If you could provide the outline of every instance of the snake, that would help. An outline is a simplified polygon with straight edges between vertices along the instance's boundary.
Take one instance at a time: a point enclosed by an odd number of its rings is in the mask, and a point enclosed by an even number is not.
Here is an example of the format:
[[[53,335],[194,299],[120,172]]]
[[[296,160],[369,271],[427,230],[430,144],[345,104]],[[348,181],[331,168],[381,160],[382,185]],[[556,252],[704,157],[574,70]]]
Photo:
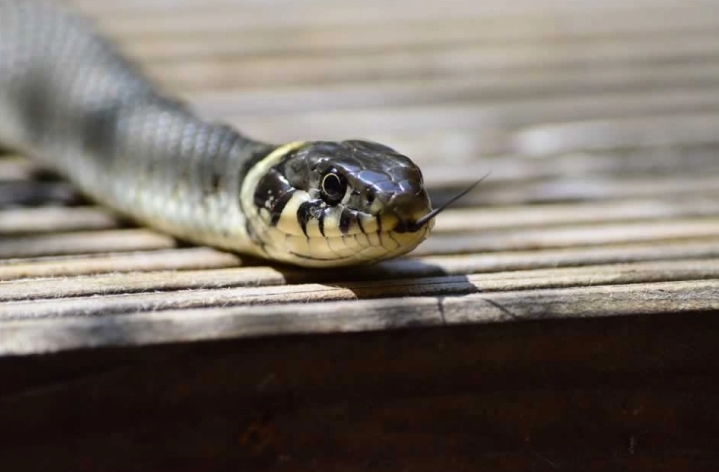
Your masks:
[[[96,28],[90,19],[45,0],[0,0],[0,143],[31,158],[72,182],[85,196],[138,223],[192,243],[304,267],[337,267],[372,263],[409,253],[428,237],[440,208],[433,209],[419,167],[408,157],[387,146],[369,140],[298,141],[277,145],[252,139],[224,123],[202,120],[186,103],[165,92]]]

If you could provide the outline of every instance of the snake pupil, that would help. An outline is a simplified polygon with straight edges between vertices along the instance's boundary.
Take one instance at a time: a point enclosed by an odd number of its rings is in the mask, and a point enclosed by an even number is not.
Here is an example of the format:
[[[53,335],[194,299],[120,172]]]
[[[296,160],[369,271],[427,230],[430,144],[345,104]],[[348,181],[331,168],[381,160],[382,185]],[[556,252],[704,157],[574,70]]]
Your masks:
[[[335,205],[341,202],[345,195],[347,188],[347,183],[344,177],[335,170],[331,170],[322,177],[321,186],[322,194],[323,198],[328,204]]]

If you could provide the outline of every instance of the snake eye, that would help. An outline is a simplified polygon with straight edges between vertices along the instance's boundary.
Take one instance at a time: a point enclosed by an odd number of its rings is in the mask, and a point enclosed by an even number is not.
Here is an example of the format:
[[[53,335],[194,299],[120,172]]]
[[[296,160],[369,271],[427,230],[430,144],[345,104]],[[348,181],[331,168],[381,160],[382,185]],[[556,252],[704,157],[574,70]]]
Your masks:
[[[341,202],[345,195],[347,188],[347,183],[345,178],[335,170],[331,170],[322,177],[321,184],[322,197],[328,204],[335,205]]]

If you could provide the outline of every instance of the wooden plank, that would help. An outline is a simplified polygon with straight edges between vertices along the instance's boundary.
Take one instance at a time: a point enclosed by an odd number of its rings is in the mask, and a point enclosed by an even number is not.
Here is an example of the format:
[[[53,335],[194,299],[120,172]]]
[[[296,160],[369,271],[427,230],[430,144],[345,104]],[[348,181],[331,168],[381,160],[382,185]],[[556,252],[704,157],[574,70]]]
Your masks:
[[[490,292],[598,285],[610,285],[719,278],[719,259],[651,262],[576,268],[547,269],[421,278],[417,273],[410,279],[393,279],[391,275],[380,282],[373,281],[372,270],[363,274],[367,281],[347,282],[357,275],[338,272],[314,274],[297,271],[282,272],[270,267],[235,268],[209,271],[155,272],[144,274],[116,274],[72,279],[32,280],[0,284],[0,302],[35,300],[31,303],[4,304],[0,311],[0,318],[97,315],[173,308],[164,302],[190,308],[205,299],[209,306],[247,305],[300,302],[307,300],[346,300],[409,296],[437,296],[456,293]],[[183,295],[166,292],[194,290]],[[135,294],[132,299],[111,295]],[[104,295],[103,300],[98,302],[95,295]]]
[[[344,81],[366,81],[378,78],[429,78],[450,75],[491,74],[495,71],[516,74],[528,70],[566,69],[623,65],[628,68],[663,61],[693,64],[716,61],[716,50],[712,48],[711,37],[702,42],[685,39],[663,42],[652,38],[626,45],[620,42],[613,44],[568,44],[561,48],[548,48],[538,44],[507,46],[492,46],[462,45],[449,48],[388,49],[380,51],[364,51],[353,54],[323,54],[293,55],[285,57],[266,56],[202,58],[171,62],[150,63],[144,68],[154,77],[173,89],[192,90],[210,86],[215,89],[278,84],[322,84]]]
[[[232,254],[205,247],[191,247],[191,248],[111,253],[85,254],[62,257],[24,258],[0,260],[0,281],[5,281],[26,278],[63,277],[102,273],[123,272],[135,272],[192,269],[207,269],[231,267],[242,265],[242,259]]]
[[[0,239],[0,259],[5,259],[29,257],[37,257],[62,254],[89,254],[97,252],[119,251],[133,251],[157,249],[168,249],[176,246],[176,242],[173,238],[145,229],[122,229],[118,230],[95,231],[26,236]]]
[[[500,130],[458,131],[445,132],[372,134],[372,139],[390,143],[403,153],[412,157],[422,168],[428,180],[427,185],[431,190],[467,181],[467,175],[472,174],[478,177],[492,171],[475,195],[498,182],[515,184],[543,180],[584,179],[591,177],[638,179],[635,183],[648,176],[665,177],[672,174],[681,177],[714,174],[717,167],[716,146],[712,144],[667,143],[654,146],[635,146],[619,147],[617,143],[612,141],[612,135],[607,136],[606,149],[584,150],[580,148],[558,153],[546,154],[547,148],[540,144],[536,147],[519,139],[521,133]],[[464,177],[456,181],[456,166],[462,166]],[[438,158],[451,165],[442,165],[437,162]],[[517,153],[524,147],[528,149],[526,153]],[[673,133],[668,133],[668,141],[672,140]],[[562,148],[561,140],[555,146]]]
[[[643,199],[606,202],[596,201],[567,204],[538,204],[530,206],[494,206],[486,208],[473,208],[449,209],[437,217],[434,231],[441,234],[465,232],[470,233],[499,229],[531,229],[536,226],[548,227],[608,223],[624,221],[638,222],[642,220],[648,220],[700,216],[719,216],[719,211],[713,198],[693,195],[684,198],[663,200]]]
[[[674,21],[670,24],[660,21],[666,18],[667,10],[649,8],[640,12],[607,10],[602,13],[603,22],[596,22],[593,16],[580,13],[555,12],[521,16],[477,17],[468,16],[448,18],[430,17],[392,21],[385,18],[371,23],[372,35],[367,34],[368,23],[336,25],[300,24],[279,26],[275,23],[243,27],[207,29],[200,31],[167,31],[147,33],[128,31],[116,36],[122,48],[145,62],[157,62],[205,57],[210,50],[213,57],[268,55],[311,54],[321,52],[336,52],[351,53],[363,50],[376,50],[385,47],[448,47],[471,43],[476,44],[541,43],[554,45],[569,42],[632,40],[638,38],[709,34],[719,27],[716,17],[698,9],[678,9],[671,12]],[[243,12],[238,10],[227,14],[241,17]],[[163,24],[173,20],[164,16]]]
[[[716,86],[687,89],[674,89],[670,95],[663,95],[651,90],[638,92],[600,93],[583,96],[556,97],[528,99],[507,99],[481,103],[431,105],[385,108],[369,108],[348,110],[310,111],[300,115],[292,114],[259,117],[251,120],[245,116],[225,117],[225,121],[239,128],[258,135],[267,140],[282,141],[300,136],[336,138],[377,133],[427,132],[487,129],[510,129],[550,122],[628,117],[638,117],[652,115],[704,112],[714,113],[719,107]]]
[[[429,1],[422,2],[422,8],[411,8],[404,2],[387,3],[376,0],[358,5],[344,5],[340,9],[327,2],[282,2],[283,15],[277,15],[277,4],[273,2],[254,3],[232,4],[199,4],[189,9],[173,3],[171,8],[167,5],[137,14],[139,10],[127,9],[96,11],[100,19],[105,19],[104,28],[116,34],[164,34],[172,32],[189,34],[206,31],[208,23],[220,32],[242,28],[272,25],[278,27],[309,24],[318,26],[330,24],[348,25],[387,21],[403,21],[428,18],[449,19],[472,17],[494,18],[508,16],[551,18],[552,14],[570,13],[587,15],[606,14],[613,11],[628,14],[638,11],[661,10],[667,15],[686,10],[686,5],[676,0],[644,0],[628,8],[626,4],[615,0],[611,2],[573,2],[566,0],[543,0],[541,5],[531,1],[495,2],[478,3],[470,0],[456,0],[441,3]],[[710,1],[693,2],[696,9],[709,9],[714,4]],[[87,12],[93,12],[86,5],[82,5]],[[69,0],[73,4],[83,0]]]
[[[438,233],[415,250],[412,254],[419,255],[472,253],[477,252],[523,250],[591,246],[637,242],[651,244],[655,242],[699,237],[714,238],[719,237],[719,221],[716,217],[705,219],[675,219],[668,221],[658,220],[654,222],[593,224],[585,226],[549,227],[534,228],[530,231],[518,229],[487,231],[480,234],[464,233],[456,234],[450,233],[446,234]]]
[[[0,237],[13,236],[34,233],[44,233],[57,231],[92,230],[104,230],[117,228],[120,224],[117,219],[106,210],[96,207],[75,207],[71,208],[61,207],[41,207],[35,208],[10,209],[0,212]]]
[[[709,131],[719,125],[719,115],[708,113],[684,115],[634,118],[617,118],[610,120],[602,120],[542,125],[519,132],[514,138],[517,152],[528,155],[563,153],[578,149],[589,150],[635,147],[648,147],[673,146],[690,143],[695,144],[715,142],[715,134]]]
[[[94,317],[76,317],[59,324],[50,319],[7,321],[3,323],[3,337],[0,341],[0,353],[14,355],[82,348],[213,339],[241,338],[272,335],[310,333],[333,333],[384,330],[423,326],[438,326],[444,324],[484,323],[539,319],[645,315],[671,312],[677,314],[719,309],[719,280],[707,280],[512,291],[499,293],[428,297],[412,297],[368,300],[363,303],[352,301],[335,301],[318,304],[305,303],[249,307],[245,306],[194,310],[149,311],[141,314]],[[3,308],[3,317],[9,318],[8,312]]]
[[[527,99],[545,96],[577,95],[611,91],[626,92],[641,89],[657,90],[686,87],[717,85],[719,62],[709,59],[691,66],[681,63],[643,63],[628,65],[609,64],[601,68],[544,69],[526,70],[519,74],[514,71],[487,71],[480,74],[454,75],[417,79],[412,77],[390,78],[378,77],[372,80],[331,83],[319,88],[313,84],[281,84],[244,87],[240,84],[224,90],[202,88],[201,90],[179,90],[201,114],[216,117],[246,115],[250,117],[289,113],[301,114],[309,110],[323,110],[397,106],[470,101],[490,101],[504,98]]]
[[[109,349],[0,360],[0,404],[9,433],[2,443],[5,466],[25,470],[82,470],[133,469],[140,463],[154,469],[215,470],[225,468],[252,471],[280,467],[303,471],[317,470],[438,471],[450,463],[458,470],[610,470],[624,467],[630,470],[711,470],[717,462],[717,438],[705,433],[717,423],[716,336],[719,331],[716,315],[698,314],[514,323],[341,336],[304,336],[138,349]]]

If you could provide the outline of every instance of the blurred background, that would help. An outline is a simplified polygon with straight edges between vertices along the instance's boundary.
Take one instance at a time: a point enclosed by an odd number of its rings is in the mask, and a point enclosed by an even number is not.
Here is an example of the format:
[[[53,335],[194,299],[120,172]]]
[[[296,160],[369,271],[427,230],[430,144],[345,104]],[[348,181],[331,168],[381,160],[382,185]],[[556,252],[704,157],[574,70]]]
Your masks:
[[[229,122],[251,136],[277,143],[300,139],[368,138],[385,143],[411,156],[423,166],[428,184],[435,189],[469,183],[491,170],[492,175],[468,201],[498,204],[561,200],[620,199],[700,188],[719,189],[713,145],[719,140],[719,48],[715,46],[719,25],[715,1],[641,0],[635,2],[578,0],[371,0],[360,2],[317,0],[152,0],[117,2],[74,0],[68,2],[92,17],[159,82],[194,105],[204,116]]]

